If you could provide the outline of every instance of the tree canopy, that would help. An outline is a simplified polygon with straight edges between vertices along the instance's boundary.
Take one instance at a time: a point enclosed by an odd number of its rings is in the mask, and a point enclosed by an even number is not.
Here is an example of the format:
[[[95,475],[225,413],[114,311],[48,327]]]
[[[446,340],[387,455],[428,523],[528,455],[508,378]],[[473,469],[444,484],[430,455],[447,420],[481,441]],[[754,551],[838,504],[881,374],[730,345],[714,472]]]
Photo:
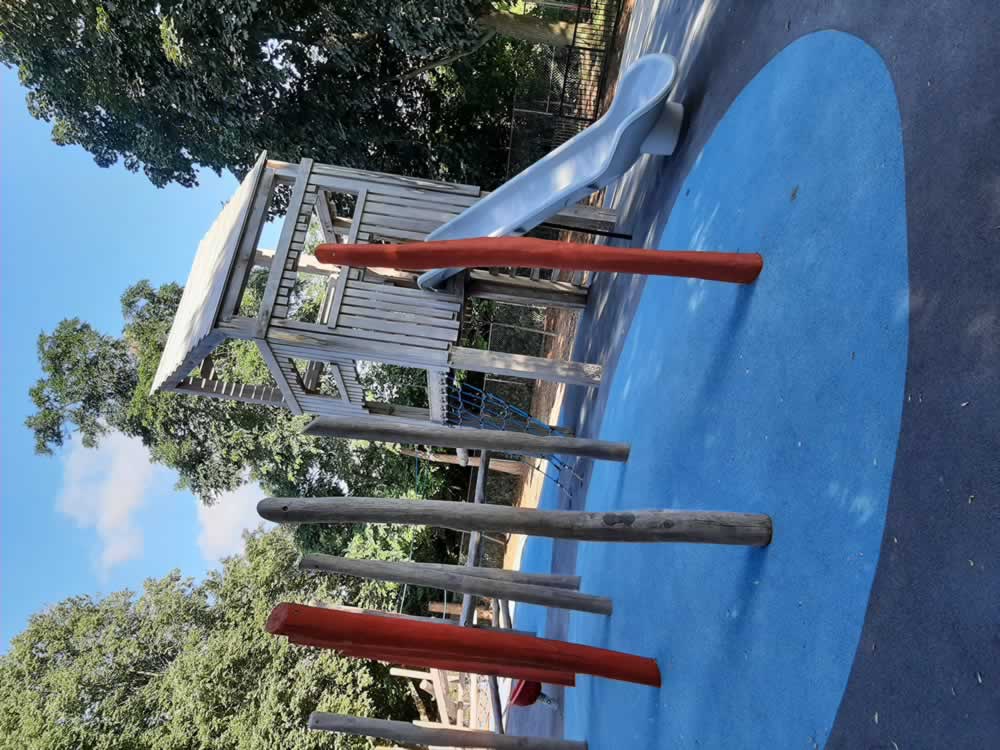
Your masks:
[[[449,481],[461,482],[461,470],[448,472],[440,467],[415,467],[413,461],[378,443],[308,437],[300,433],[309,417],[294,417],[285,409],[171,393],[148,393],[182,289],[174,283],[156,287],[142,280],[126,290],[122,297],[123,329],[120,336],[105,335],[79,319],[63,320],[52,332],[39,335],[38,350],[42,376],[29,392],[37,410],[27,420],[40,453],[51,452],[76,431],[85,445],[95,446],[109,429],[141,439],[153,459],[177,471],[180,483],[208,502],[252,478],[272,494],[299,496],[335,495],[345,491],[368,496],[404,496],[417,491],[423,496],[439,495]],[[254,346],[232,341],[215,354],[215,366],[225,379],[264,383],[268,373]],[[390,368],[368,373],[369,389],[394,390],[387,381],[395,372]]]
[[[142,170],[154,184],[196,185],[198,165],[243,174],[261,148],[289,161],[307,156],[349,166],[494,182],[502,176],[511,98],[520,61],[531,49],[498,37],[485,44],[477,18],[493,8],[483,0],[294,0],[274,4],[248,0],[0,0],[0,61],[17,67],[32,116],[51,122],[55,143],[81,145],[104,167],[121,159],[129,170]],[[476,48],[476,54],[456,60],[449,69],[434,69],[433,63],[448,53]],[[432,73],[408,74],[430,63]]]
[[[25,631],[13,639],[9,652],[0,657],[0,746],[7,748],[80,748],[181,750],[187,748],[296,749],[330,747],[330,737],[306,730],[306,719],[313,709],[404,720],[417,717],[403,680],[389,678],[387,665],[339,657],[328,651],[296,646],[263,630],[270,609],[280,601],[349,603],[395,610],[399,600],[398,586],[373,582],[360,586],[331,577],[308,575],[296,569],[297,551],[290,532],[281,528],[248,536],[244,554],[231,558],[199,584],[174,572],[162,578],[147,580],[141,594],[121,590],[102,599],[74,596],[32,617]],[[419,559],[430,539],[425,529],[372,526],[367,535],[325,536],[328,551],[395,560],[413,550]],[[366,740],[342,738],[337,747],[368,747]]]

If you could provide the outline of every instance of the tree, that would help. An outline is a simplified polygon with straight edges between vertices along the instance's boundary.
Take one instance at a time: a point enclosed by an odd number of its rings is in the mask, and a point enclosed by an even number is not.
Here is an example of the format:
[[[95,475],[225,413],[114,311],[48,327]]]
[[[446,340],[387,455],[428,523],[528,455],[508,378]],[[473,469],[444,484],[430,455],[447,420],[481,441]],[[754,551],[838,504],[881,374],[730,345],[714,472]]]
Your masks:
[[[296,646],[263,630],[270,609],[281,601],[344,602],[343,591],[337,578],[304,574],[296,569],[297,551],[289,531],[280,529],[248,535],[245,554],[226,559],[221,571],[211,571],[201,584],[174,572],[161,579],[148,579],[140,595],[124,590],[98,600],[86,596],[73,597],[33,616],[24,632],[13,639],[9,652],[0,657],[0,748],[163,748],[290,749],[330,747],[329,737],[305,729],[310,711],[322,710],[404,720],[417,716],[403,681],[389,677],[387,664],[343,658],[329,651]],[[365,606],[398,602],[398,586],[372,583],[369,595],[349,603]],[[409,541],[419,553],[428,536],[425,529],[409,529]],[[337,747],[368,747],[368,741],[342,738]],[[394,528],[392,537],[407,544],[406,532]],[[328,551],[351,552],[343,545]],[[375,544],[366,554],[381,549]]]
[[[494,183],[502,177],[510,104],[521,58],[500,38],[483,45],[479,17],[494,27],[538,41],[539,22],[506,17],[482,0],[296,0],[272,4],[240,0],[38,0],[0,0],[0,61],[18,68],[31,115],[51,123],[55,143],[81,145],[104,167],[121,159],[129,170],[142,170],[154,184],[196,185],[198,166],[244,174],[261,148],[288,160],[309,156],[352,166]],[[437,75],[406,75],[448,55],[476,48],[480,51],[460,63],[457,78],[439,86]],[[487,81],[489,97],[477,92],[480,81]],[[471,105],[477,116],[462,118]]]
[[[448,474],[439,468],[415,471],[413,460],[377,443],[316,438],[301,434],[308,417],[295,417],[283,409],[170,393],[148,393],[181,292],[176,283],[155,287],[143,280],[126,290],[122,298],[124,325],[121,337],[104,335],[76,319],[61,322],[51,334],[40,334],[38,347],[42,376],[30,392],[37,410],[26,422],[34,432],[37,450],[44,453],[62,445],[68,435],[77,430],[87,445],[95,446],[106,431],[113,430],[142,439],[153,460],[177,470],[181,486],[188,488],[207,502],[253,478],[272,494],[296,496],[337,495],[346,490],[358,495],[402,496],[419,488],[422,496],[437,496],[463,476],[461,469]],[[263,382],[268,373],[255,347],[245,342],[229,342],[214,354],[216,368],[224,379]]]

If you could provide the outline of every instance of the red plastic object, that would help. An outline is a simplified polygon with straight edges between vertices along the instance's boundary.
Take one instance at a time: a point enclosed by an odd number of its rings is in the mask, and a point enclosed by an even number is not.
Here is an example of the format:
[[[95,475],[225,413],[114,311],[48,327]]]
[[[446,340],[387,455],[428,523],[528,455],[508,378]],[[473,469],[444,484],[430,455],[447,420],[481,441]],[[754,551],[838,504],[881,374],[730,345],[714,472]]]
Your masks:
[[[652,250],[556,241],[524,237],[488,237],[467,239],[399,244],[320,244],[315,255],[320,262],[359,267],[385,267],[419,270],[452,267],[510,267],[551,268],[576,271],[601,271],[684,277],[738,283],[752,283],[763,269],[763,259],[759,254]]]
[[[529,706],[534,704],[538,699],[542,692],[540,683],[530,680],[519,680],[515,686],[510,698],[510,704],[520,706]]]
[[[274,608],[265,626],[268,632],[289,637],[294,642],[364,653],[370,658],[400,658],[404,653],[415,659],[422,657],[429,663],[436,659],[452,662],[471,662],[505,671],[497,673],[514,676],[512,669],[540,669],[552,672],[582,673],[657,687],[661,684],[660,672],[655,660],[619,652],[502,631],[455,627],[447,624],[283,603]]]

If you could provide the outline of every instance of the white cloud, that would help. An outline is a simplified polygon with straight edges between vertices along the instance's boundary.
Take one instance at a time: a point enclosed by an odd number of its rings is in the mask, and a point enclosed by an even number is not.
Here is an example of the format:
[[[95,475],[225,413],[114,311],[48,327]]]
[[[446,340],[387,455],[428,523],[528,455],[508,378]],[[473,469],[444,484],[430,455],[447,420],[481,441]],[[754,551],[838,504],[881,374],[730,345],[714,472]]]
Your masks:
[[[263,521],[256,513],[256,504],[265,495],[257,484],[251,483],[243,486],[234,491],[221,495],[214,505],[206,506],[199,502],[197,506],[198,519],[201,530],[198,539],[199,548],[204,559],[213,563],[224,557],[243,552],[243,531],[253,530],[262,524],[269,527],[273,525]]]
[[[87,449],[74,440],[64,462],[63,487],[57,502],[57,508],[83,528],[95,528],[101,546],[97,569],[103,577],[116,565],[138,558],[143,552],[143,534],[134,524],[134,515],[144,504],[146,494],[159,470],[150,462],[147,451],[139,440],[116,433],[104,437],[97,449]]]

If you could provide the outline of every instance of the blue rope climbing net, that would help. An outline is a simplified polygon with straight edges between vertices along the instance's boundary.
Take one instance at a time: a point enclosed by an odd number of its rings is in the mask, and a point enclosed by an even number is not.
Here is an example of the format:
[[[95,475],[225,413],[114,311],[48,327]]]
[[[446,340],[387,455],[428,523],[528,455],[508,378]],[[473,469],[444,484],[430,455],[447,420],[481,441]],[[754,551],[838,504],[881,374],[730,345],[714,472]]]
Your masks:
[[[542,436],[565,434],[560,430],[541,421],[526,411],[498,396],[466,382],[459,385],[449,380],[446,389],[447,421],[451,425],[489,429],[522,432]],[[568,475],[582,482],[582,479],[573,466],[553,453],[539,456],[547,460],[547,466],[542,468],[530,463],[534,470],[540,471],[563,491],[568,493],[572,490],[564,483],[563,478]]]

